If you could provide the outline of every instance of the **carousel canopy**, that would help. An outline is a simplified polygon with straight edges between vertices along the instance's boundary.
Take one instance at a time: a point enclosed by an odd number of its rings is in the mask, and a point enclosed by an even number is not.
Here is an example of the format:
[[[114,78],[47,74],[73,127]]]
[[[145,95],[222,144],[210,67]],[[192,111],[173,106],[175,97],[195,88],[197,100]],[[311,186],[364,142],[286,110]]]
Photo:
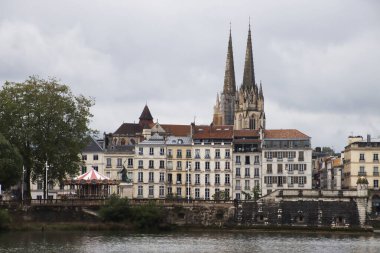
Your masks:
[[[91,170],[79,176],[74,178],[74,180],[105,180],[109,180],[109,178],[103,175],[102,175],[98,172],[92,168],[91,169]]]

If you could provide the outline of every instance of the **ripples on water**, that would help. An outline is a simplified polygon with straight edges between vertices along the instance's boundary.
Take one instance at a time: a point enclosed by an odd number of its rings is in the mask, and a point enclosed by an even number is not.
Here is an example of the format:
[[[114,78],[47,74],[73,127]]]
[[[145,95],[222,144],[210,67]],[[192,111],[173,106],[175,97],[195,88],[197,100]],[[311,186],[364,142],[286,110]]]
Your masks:
[[[338,234],[328,233],[324,234],[295,232],[271,233],[249,232],[204,232],[152,234],[137,234],[102,232],[34,232],[12,232],[0,234],[0,252],[57,252],[61,253],[70,252],[161,252],[169,253],[174,252],[188,253],[193,252],[199,253],[204,252],[248,252],[252,253],[257,252],[335,252],[357,252],[380,253],[380,234],[368,234],[364,235],[354,234]]]

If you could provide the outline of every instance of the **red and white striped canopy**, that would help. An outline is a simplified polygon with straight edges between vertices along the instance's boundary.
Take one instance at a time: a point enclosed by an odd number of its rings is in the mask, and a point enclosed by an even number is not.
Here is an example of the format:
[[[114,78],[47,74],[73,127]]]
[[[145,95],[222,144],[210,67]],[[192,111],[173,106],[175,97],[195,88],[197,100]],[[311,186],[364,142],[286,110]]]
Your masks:
[[[102,175],[92,168],[91,169],[91,170],[73,179],[76,180],[109,180],[109,178],[103,175]]]

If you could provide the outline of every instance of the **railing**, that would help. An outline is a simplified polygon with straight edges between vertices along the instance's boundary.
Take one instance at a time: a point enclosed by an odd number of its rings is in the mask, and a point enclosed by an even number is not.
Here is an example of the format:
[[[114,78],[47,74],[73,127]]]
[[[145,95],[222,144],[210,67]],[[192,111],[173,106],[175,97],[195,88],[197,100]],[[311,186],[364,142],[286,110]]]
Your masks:
[[[358,176],[366,176],[367,173],[365,172],[358,172]]]

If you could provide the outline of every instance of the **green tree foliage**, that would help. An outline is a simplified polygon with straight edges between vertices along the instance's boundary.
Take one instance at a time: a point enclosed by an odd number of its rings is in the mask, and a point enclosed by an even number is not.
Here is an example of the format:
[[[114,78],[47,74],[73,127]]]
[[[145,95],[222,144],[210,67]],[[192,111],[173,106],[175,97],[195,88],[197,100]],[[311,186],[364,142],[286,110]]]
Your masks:
[[[22,158],[17,149],[10,144],[4,137],[1,133],[0,135],[0,183],[4,189],[6,189],[16,184],[21,180],[22,174]]]
[[[112,196],[108,201],[108,202],[99,212],[101,217],[106,221],[130,223],[140,229],[156,229],[160,227],[164,220],[164,215],[163,208],[152,203],[135,206],[131,206],[127,198],[121,198],[117,196]]]
[[[57,80],[53,78],[46,80],[34,76],[22,83],[6,82],[0,91],[0,130],[11,143],[17,147],[23,158],[23,162],[26,170],[25,175],[25,180],[27,185],[26,189],[30,197],[30,178],[34,181],[40,178],[44,178],[45,168],[45,163],[49,163],[48,179],[57,183],[65,179],[67,175],[74,176],[78,171],[78,164],[80,160],[78,155],[85,146],[87,141],[86,137],[90,131],[88,124],[91,117],[90,108],[93,104],[92,100],[88,99],[83,96],[74,96],[67,85],[59,84]]]
[[[242,191],[242,194],[245,195],[248,200],[252,200],[257,201],[261,196],[261,190],[259,186],[255,186],[252,190],[253,191],[248,192]]]
[[[8,211],[4,209],[0,209],[0,230],[7,228],[8,224],[9,226],[10,221],[10,217]]]

